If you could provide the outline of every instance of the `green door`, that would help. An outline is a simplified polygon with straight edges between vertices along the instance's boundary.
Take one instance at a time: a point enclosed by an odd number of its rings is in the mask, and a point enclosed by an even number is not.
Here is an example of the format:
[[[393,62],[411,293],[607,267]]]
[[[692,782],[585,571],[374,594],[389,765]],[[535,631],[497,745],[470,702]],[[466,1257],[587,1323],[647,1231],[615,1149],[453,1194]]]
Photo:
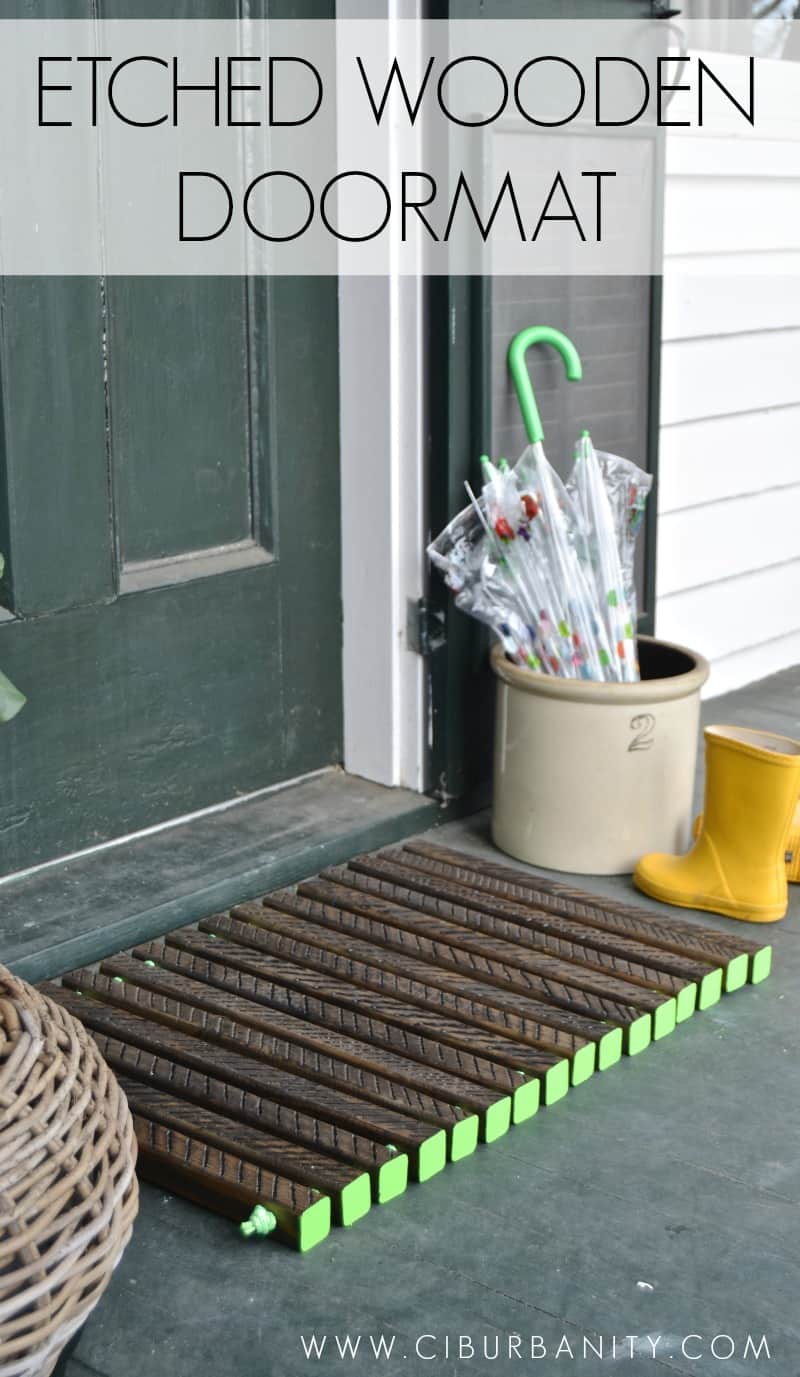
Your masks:
[[[30,700],[22,713],[0,732],[0,866],[6,874],[341,760],[336,283],[327,279],[191,279],[7,279],[2,285],[0,547],[8,556],[0,619],[0,665]]]
[[[341,760],[336,282],[328,279],[193,279],[7,279],[2,288],[0,549],[8,556],[0,625],[0,665],[29,698],[24,711],[0,733],[0,861],[6,874]]]

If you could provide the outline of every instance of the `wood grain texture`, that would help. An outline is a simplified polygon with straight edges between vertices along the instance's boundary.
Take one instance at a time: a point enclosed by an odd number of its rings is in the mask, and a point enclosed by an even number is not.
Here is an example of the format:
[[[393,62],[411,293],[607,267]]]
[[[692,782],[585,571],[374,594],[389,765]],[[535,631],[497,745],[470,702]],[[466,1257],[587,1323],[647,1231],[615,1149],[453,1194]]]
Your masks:
[[[81,970],[64,977],[67,984],[93,993],[106,1002],[134,1012],[141,1012],[152,1019],[281,1069],[296,1072],[332,1089],[341,1089],[370,1103],[390,1109],[442,1129],[451,1130],[453,1126],[470,1117],[467,1112],[316,1049],[238,1022],[221,1011],[214,1013],[181,997],[181,992],[169,993],[169,982],[180,979],[167,972],[150,972],[167,977],[156,991],[100,972]],[[118,958],[114,964],[126,968],[131,958]],[[220,993],[220,1006],[226,998]]]
[[[354,1184],[364,1174],[354,1169],[324,1158],[294,1143],[275,1139],[261,1130],[231,1119],[211,1108],[175,1097],[159,1086],[144,1083],[119,1072],[117,1077],[133,1112],[229,1153],[236,1155],[291,1183],[302,1185],[314,1195],[326,1194],[330,1196],[338,1222],[342,1218],[341,1197],[345,1188]]]
[[[123,1073],[118,1078],[131,1107],[137,1112],[221,1147],[285,1176],[288,1180],[307,1186],[316,1194],[339,1191],[363,1174],[305,1151],[294,1144],[276,1140],[259,1130],[247,1125],[239,1124],[212,1108],[178,1098],[157,1086],[133,1079]],[[275,1157],[283,1157],[287,1165],[297,1168],[289,1171],[275,1164]],[[304,1166],[312,1179],[308,1181],[303,1179]]]
[[[368,894],[351,885],[352,872],[345,866],[323,871],[318,881],[305,882],[298,887],[300,893],[365,917],[378,919],[389,926],[396,926],[462,952],[470,952],[485,960],[488,974],[499,964],[502,972],[491,977],[506,984],[502,968],[508,968],[511,973],[507,983],[511,989],[524,971],[534,978],[526,988],[531,994],[539,987],[541,999],[572,1008],[581,991],[598,1002],[586,1007],[595,1016],[629,1022],[642,1011],[652,1012],[666,1001],[657,991],[645,990],[612,975],[602,976],[591,970],[546,954],[524,950],[512,941],[407,909],[380,896]],[[563,1003],[562,987],[567,993],[567,1003]],[[453,957],[461,967],[461,955]]]
[[[451,1162],[472,1154],[481,1128],[487,1145],[536,1111],[619,1058],[625,1037],[631,1055],[673,1030],[682,999],[686,1018],[705,987],[706,1007],[720,998],[722,966],[682,952],[680,936],[671,949],[602,927],[602,918],[641,931],[643,911],[545,881],[540,905],[537,876],[471,860],[427,843],[408,843],[420,850],[390,848],[222,912],[63,977],[63,985],[44,988],[86,1024],[121,1080],[140,1119],[181,1138],[181,1151],[148,1149],[160,1180],[231,1214],[252,1186],[251,1166],[315,1191],[344,1226],[356,1222],[376,1200],[390,1200],[405,1189],[409,1165],[422,1182]],[[746,977],[746,953],[726,951],[729,990]],[[301,1250],[317,1241],[320,1227],[288,1218]],[[762,956],[754,979],[764,979],[770,965]]]
[[[358,1055],[375,1056],[375,1049],[385,1049],[394,1056],[378,1062],[386,1069],[393,1065],[395,1074],[416,1084],[438,1085],[442,1094],[462,1096],[462,1103],[476,1103],[470,1098],[480,1085],[496,1093],[482,1101],[482,1108],[517,1089],[518,1079],[505,1068],[465,1052],[461,1054],[445,1044],[318,996],[313,987],[314,975],[299,967],[289,968],[288,974],[295,984],[282,983],[279,971],[272,971],[268,957],[253,953],[249,971],[228,962],[228,956],[241,957],[241,949],[232,943],[219,943],[191,931],[134,949],[134,955],[219,988],[229,990],[259,1004],[280,1009],[317,1026],[318,1034],[327,1040],[337,1034],[360,1039]]]
[[[138,1169],[143,1178],[234,1219],[244,1220],[255,1205],[264,1205],[275,1215],[279,1230],[288,1241],[299,1244],[302,1214],[313,1208],[317,1211],[325,1200],[306,1187],[289,1181],[229,1151],[225,1151],[159,1123],[142,1114],[133,1114],[139,1154]]]
[[[503,1001],[502,993],[489,986],[463,980],[449,972],[438,973],[424,963],[397,956],[373,944],[352,939],[346,934],[305,921],[315,909],[312,901],[286,894],[281,900],[282,910],[255,905],[236,906],[231,914],[244,920],[235,938],[249,941],[248,927],[262,927],[309,944],[318,961],[320,951],[327,950],[342,958],[337,969],[354,983],[378,989],[436,1011],[442,1009],[451,1015],[537,1047],[557,1056],[570,1057],[587,1044],[586,1038],[539,1020],[535,1013],[525,1018],[518,1011],[522,1002],[514,999],[510,1011],[498,1006],[494,1000]]]
[[[353,868],[381,878],[414,896],[418,893],[437,901],[437,912],[447,912],[441,905],[451,905],[488,913],[538,932],[550,933],[625,958],[629,955],[678,976],[696,980],[720,967],[720,960],[711,960],[707,952],[704,959],[664,950],[622,932],[610,931],[567,914],[565,909],[549,909],[528,904],[519,897],[508,897],[501,888],[471,883],[472,874],[464,868],[458,876],[442,869],[443,862],[421,855],[419,866],[410,853],[405,864],[399,865],[384,852],[374,858],[362,857],[351,863]]]
[[[462,1054],[474,1048],[486,1058],[512,1069],[524,1068],[528,1076],[541,1078],[563,1063],[563,1057],[527,1047],[501,1035],[449,1017],[444,1009],[426,1007],[384,992],[379,984],[365,986],[351,980],[352,963],[346,958],[303,941],[220,914],[201,922],[199,936],[215,933],[215,945],[227,964],[248,972],[259,973],[262,968],[259,961],[266,960],[270,971],[301,989],[311,989],[349,1010],[375,1012],[392,1025],[429,1033]],[[169,941],[181,945],[195,937],[195,929],[180,929],[168,936]]]
[[[597,972],[645,989],[673,995],[702,978],[712,968],[696,964],[694,980],[687,975],[680,976],[592,945],[591,941],[579,942],[546,928],[539,929],[499,917],[485,909],[440,899],[383,878],[379,871],[382,864],[378,859],[368,873],[366,867],[357,870],[354,866],[335,867],[321,873],[338,878],[340,872],[353,889],[402,905],[411,911],[433,919],[442,918],[472,931],[495,936],[516,944],[539,959],[547,955],[566,962],[579,971]]]
[[[232,912],[269,925],[275,924],[274,909],[324,928],[324,934],[316,933],[314,939],[322,945],[332,942],[337,950],[342,941],[351,952],[399,974],[412,974],[417,980],[454,994],[464,993],[485,1004],[513,1015],[520,1014],[527,1021],[539,1021],[549,1034],[563,1033],[578,1040],[575,1046],[602,1039],[609,1029],[595,1014],[584,1015],[545,1004],[528,992],[513,993],[488,982],[476,959],[472,958],[472,969],[463,973],[435,963],[435,944],[428,945],[414,935],[395,930],[351,914],[345,924],[343,912],[334,905],[308,898],[299,892],[275,891],[260,909],[255,905],[237,906]],[[427,960],[419,955],[424,948]],[[450,948],[442,954],[446,961]]]
[[[381,1167],[397,1160],[398,1154],[389,1152],[385,1146],[376,1140],[350,1131],[318,1117],[300,1112],[291,1106],[248,1091],[233,1083],[193,1069],[170,1057],[95,1031],[93,1037],[103,1057],[116,1072],[160,1089],[189,1102],[213,1107],[230,1119],[257,1129],[277,1141],[298,1145],[310,1151],[311,1159],[333,1159],[370,1174],[373,1183],[377,1183]],[[315,1184],[314,1180],[306,1180],[306,1184]]]
[[[281,1070],[139,1015],[127,1011],[125,1007],[106,1004],[97,998],[72,994],[79,982],[70,983],[70,977],[64,977],[67,988],[49,983],[42,987],[48,995],[61,1003],[79,1018],[90,1031],[98,1031],[160,1055],[167,1056],[201,1073],[211,1073],[250,1093],[277,1100],[304,1113],[316,1115],[345,1129],[374,1137],[385,1146],[394,1145],[405,1150],[416,1166],[420,1146],[430,1140],[432,1130],[413,1118],[366,1102],[355,1096],[323,1086],[309,1078]]]
[[[602,901],[586,891],[500,864],[480,861],[448,848],[429,848],[429,844],[416,842],[404,847],[400,855],[418,855],[467,870],[475,887],[522,898],[524,902],[575,915],[591,926],[632,936],[662,950],[685,953],[714,965],[743,953],[755,955],[769,943],[732,935],[716,929],[687,922],[671,914],[665,919],[647,909],[610,900]],[[396,857],[399,853],[391,850],[388,855]]]

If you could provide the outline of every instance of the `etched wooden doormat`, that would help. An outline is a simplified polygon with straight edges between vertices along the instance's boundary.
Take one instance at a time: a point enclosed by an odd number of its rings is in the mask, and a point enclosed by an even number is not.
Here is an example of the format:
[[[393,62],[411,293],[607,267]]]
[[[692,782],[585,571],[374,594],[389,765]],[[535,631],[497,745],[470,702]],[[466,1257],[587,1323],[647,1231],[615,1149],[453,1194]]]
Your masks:
[[[371,1208],[402,1195],[409,1178],[421,1183],[500,1136],[625,1054],[635,1055],[723,995],[769,975],[771,946],[619,903],[431,843],[413,842],[354,860],[299,885],[241,905],[42,987],[85,1023],[123,1086],[134,1115],[142,1176],[239,1220],[245,1232],[276,1231],[304,1251],[325,1237],[332,1223],[351,1226]]]

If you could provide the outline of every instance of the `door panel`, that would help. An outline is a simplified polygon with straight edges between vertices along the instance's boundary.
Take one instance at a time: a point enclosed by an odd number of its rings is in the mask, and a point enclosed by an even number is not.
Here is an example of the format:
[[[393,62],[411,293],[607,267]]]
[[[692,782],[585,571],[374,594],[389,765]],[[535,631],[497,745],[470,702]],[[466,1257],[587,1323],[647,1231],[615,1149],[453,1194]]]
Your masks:
[[[254,446],[250,421],[248,285],[243,279],[197,278],[148,282],[111,279],[108,286],[110,356],[109,399],[114,438],[112,475],[121,566],[252,539]]]
[[[26,708],[0,734],[0,874],[15,871],[342,760],[337,287],[335,279],[48,279],[0,281],[0,546],[8,560],[0,594],[0,665],[28,696]],[[32,5],[0,2],[3,15],[86,15],[89,4]],[[229,17],[237,14],[236,0],[208,0],[202,7],[176,2],[168,13]],[[100,13],[130,14],[130,6],[113,0]],[[317,17],[331,17],[328,3],[314,7]],[[304,11],[290,0],[280,12]]]
[[[270,523],[253,518],[253,484],[233,536],[251,535],[194,560],[168,557],[209,539],[201,508],[208,497],[207,478],[190,453],[162,447],[159,481],[139,492],[138,522],[147,541],[149,512],[163,539],[160,545],[135,547],[169,552],[150,566],[130,561],[110,482],[126,459],[117,455],[117,420],[111,407],[108,448],[84,447],[88,426],[77,406],[68,428],[61,403],[80,392],[86,349],[71,350],[60,388],[35,400],[12,391],[22,360],[3,379],[6,419],[5,468],[13,617],[0,622],[0,664],[30,698],[24,712],[0,734],[0,857],[3,874],[341,760],[340,617],[336,349],[336,283],[328,280],[278,281],[266,306],[279,347],[272,365],[259,353],[241,373],[263,402],[258,426],[273,439],[278,512],[274,556],[260,542]],[[150,415],[140,399],[141,427],[158,443],[153,415],[164,414],[176,445],[187,394],[179,388],[175,399],[154,380]],[[239,425],[218,458],[229,498],[238,476],[252,474],[246,426]],[[180,349],[160,322],[151,337],[153,350]],[[55,542],[68,554],[63,570],[48,545],[48,531],[66,521]],[[201,292],[198,304],[214,333],[213,300]],[[59,317],[64,307],[48,285],[51,313]],[[29,465],[31,436],[41,437],[41,449]],[[31,287],[6,281],[6,298]]]

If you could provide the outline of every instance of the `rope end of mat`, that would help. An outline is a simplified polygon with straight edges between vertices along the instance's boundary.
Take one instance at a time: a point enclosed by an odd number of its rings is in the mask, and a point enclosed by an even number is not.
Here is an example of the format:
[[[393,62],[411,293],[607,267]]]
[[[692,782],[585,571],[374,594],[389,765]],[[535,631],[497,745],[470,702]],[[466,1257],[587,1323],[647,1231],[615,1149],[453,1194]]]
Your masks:
[[[277,1225],[276,1216],[262,1205],[258,1204],[253,1209],[249,1218],[239,1224],[240,1232],[244,1237],[257,1236],[265,1236],[271,1233]]]

